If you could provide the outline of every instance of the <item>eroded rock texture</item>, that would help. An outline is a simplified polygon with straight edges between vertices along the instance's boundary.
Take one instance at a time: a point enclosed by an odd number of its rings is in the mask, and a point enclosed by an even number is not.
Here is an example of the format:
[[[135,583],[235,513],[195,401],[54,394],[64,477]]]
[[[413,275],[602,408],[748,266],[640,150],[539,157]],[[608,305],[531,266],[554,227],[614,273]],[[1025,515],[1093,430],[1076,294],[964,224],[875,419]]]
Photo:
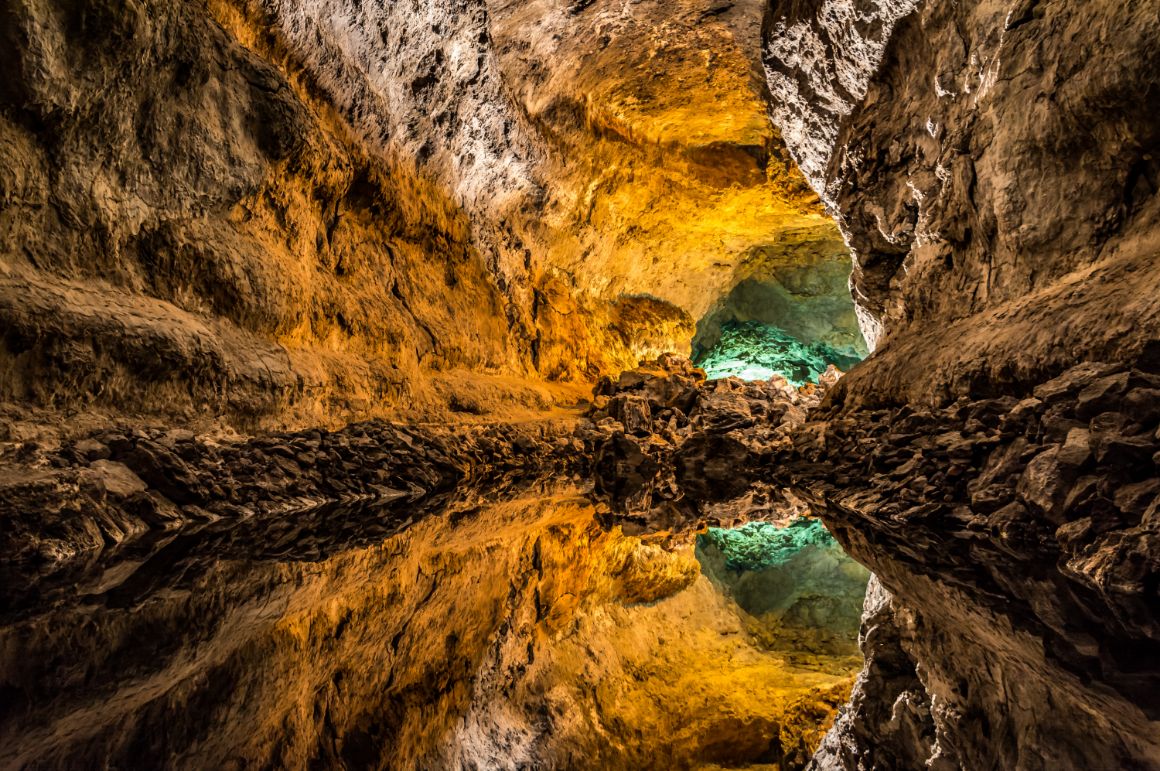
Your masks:
[[[1005,2],[925,3],[909,16],[899,14],[914,4],[899,2],[859,15],[844,3],[828,3],[816,11],[778,5],[785,18],[767,37],[766,56],[772,88],[788,71],[807,93],[840,93],[837,105],[861,101],[852,111],[821,103],[803,111],[811,124],[800,135],[784,134],[798,159],[827,158],[824,178],[816,170],[810,178],[825,193],[855,255],[854,291],[869,339],[890,344],[893,352],[859,374],[880,391],[917,398],[938,398],[966,390],[993,388],[1005,378],[1049,375],[1087,355],[1110,360],[1137,352],[1147,336],[1124,331],[1157,328],[1155,295],[1136,288],[1156,285],[1157,135],[1149,101],[1157,90],[1158,23],[1151,3]],[[897,22],[876,75],[865,78],[881,40]],[[809,56],[795,40],[819,37],[832,45],[813,44]]]
[[[1160,22],[1152,1],[1031,0],[755,2],[201,0],[191,3],[11,0],[0,9],[0,37],[12,63],[0,89],[0,484],[5,572],[13,573],[2,646],[5,764],[56,767],[172,758],[175,765],[628,767],[761,763],[802,766],[846,685],[849,650],[837,670],[799,670],[733,601],[747,590],[696,573],[690,536],[701,525],[783,520],[812,511],[877,579],[867,598],[861,643],[867,666],[814,765],[825,769],[1160,768],[1160,596],[1160,206],[1155,105],[1160,77]],[[854,342],[850,315],[817,325],[800,310],[827,308],[844,269],[842,236],[853,252],[856,317],[875,354],[848,374],[799,391],[782,380],[709,382],[672,351],[712,340],[726,322],[792,323],[826,343]],[[432,428],[350,418],[522,417],[573,402],[599,381],[591,411],[554,422]],[[601,504],[540,496],[508,507],[511,486],[543,474],[592,474]],[[443,505],[465,480],[498,507]],[[370,518],[338,503],[411,498]],[[799,313],[762,316],[787,295]]]
[[[761,3],[615,3],[389,2],[209,0],[180,4],[12,0],[3,10],[4,42],[13,65],[0,94],[0,228],[0,316],[4,327],[0,399],[55,411],[81,409],[93,423],[116,413],[246,428],[328,424],[381,415],[513,414],[573,401],[597,377],[668,350],[687,351],[694,324],[738,284],[790,266],[846,265],[845,247],[767,121],[760,58]],[[580,390],[545,387],[545,381],[584,382]]]
[[[833,414],[829,421],[810,424],[795,438],[797,461],[783,455],[780,466],[797,479],[799,493],[814,501],[837,537],[895,594],[892,615],[875,608],[863,633],[872,635],[877,624],[897,626],[896,644],[914,666],[918,678],[906,687],[905,708],[930,710],[934,739],[928,756],[940,767],[1090,768],[1095,767],[1151,768],[1160,763],[1158,669],[1152,653],[1160,633],[1156,621],[1158,475],[1154,456],[1160,449],[1155,373],[1084,363],[1025,395],[974,401],[964,399],[940,410],[899,409]],[[841,724],[835,744],[855,746],[836,767],[890,768],[894,753],[906,753],[906,736],[888,740],[854,718]],[[870,642],[865,684],[876,689],[855,702],[854,710],[878,711],[900,698],[873,673],[878,652]],[[1041,705],[1050,705],[1052,719],[1044,720]]]
[[[874,355],[839,384],[822,419],[795,440],[813,446],[802,472],[826,469],[817,503],[834,532],[894,596],[889,614],[876,605],[867,618],[866,641],[890,625],[886,674],[876,667],[873,641],[861,690],[817,763],[826,768],[946,767],[950,768],[1160,767],[1155,686],[1157,535],[1149,511],[1156,483],[1151,382],[1160,330],[1156,124],[1148,104],[1157,92],[1160,26],[1152,3],[982,2],[907,4],[774,4],[777,23],[767,28],[766,63],[772,87],[821,96],[786,127],[785,138],[837,218],[856,258],[852,287]],[[894,686],[890,679],[909,668],[916,674]],[[880,67],[864,77],[880,51]]]
[[[4,459],[0,572],[0,679],[6,699],[0,719],[0,766],[59,769],[92,763],[197,767],[226,765],[415,768],[718,768],[758,763],[803,768],[849,692],[859,661],[852,644],[867,574],[813,523],[819,538],[786,544],[777,563],[739,572],[718,550],[693,548],[701,522],[792,518],[805,509],[756,479],[719,491],[725,477],[696,436],[748,429],[782,444],[820,394],[771,383],[749,389],[737,380],[709,389],[687,359],[669,356],[601,386],[621,393],[600,399],[617,417],[477,426],[409,426],[379,421],[258,437],[196,435],[189,430],[103,430],[53,448],[29,442]],[[592,463],[627,441],[644,441],[664,420],[681,429],[658,458],[666,470],[655,501],[635,492],[632,511],[608,509],[620,496],[584,494]],[[672,477],[673,453],[688,444],[679,475]],[[67,665],[53,653],[63,647],[71,651]]]
[[[513,360],[503,315],[504,296],[470,238],[468,218],[446,191],[419,175],[414,167],[357,135],[274,29],[256,27],[233,8],[216,5],[20,2],[4,7],[4,34],[13,67],[3,92],[3,292],[5,397],[48,406],[87,405],[139,414],[222,417],[245,424],[295,405],[317,422],[328,413],[365,412],[404,398],[420,407],[433,393],[414,381],[419,367],[499,369]],[[456,331],[469,319],[471,334]]]
[[[933,754],[934,730],[928,694],[919,679],[915,662],[901,646],[900,620],[891,597],[872,576],[866,594],[859,644],[865,660],[864,666],[854,686],[851,701],[840,710],[834,726],[826,735],[808,767],[812,771],[869,768],[917,769],[925,767]]]
[[[735,523],[786,517],[812,508],[846,548],[878,576],[863,617],[862,649],[867,661],[853,698],[815,760],[817,768],[1153,768],[1160,764],[1157,646],[1157,533],[1160,498],[1160,367],[1148,356],[1135,367],[1086,361],[1035,387],[990,398],[963,397],[946,406],[897,405],[872,409],[848,403],[847,379],[826,383],[826,398],[777,383],[701,382],[665,360],[603,383],[594,416],[606,438],[599,439],[594,470],[600,490],[626,508],[621,520],[641,528]],[[775,585],[764,589],[763,599],[776,597]]]

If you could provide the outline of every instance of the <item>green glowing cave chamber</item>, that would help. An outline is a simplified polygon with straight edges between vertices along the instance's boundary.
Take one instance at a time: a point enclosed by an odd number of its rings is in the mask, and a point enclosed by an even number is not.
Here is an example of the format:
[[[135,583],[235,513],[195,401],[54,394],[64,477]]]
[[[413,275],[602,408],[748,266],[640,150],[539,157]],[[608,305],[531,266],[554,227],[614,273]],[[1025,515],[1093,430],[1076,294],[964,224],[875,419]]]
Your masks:
[[[734,571],[758,571],[769,568],[781,567],[809,547],[828,549],[838,545],[819,519],[798,518],[783,526],[763,521],[751,522],[737,528],[709,528],[705,534],[699,536],[698,546],[703,550],[709,547],[715,548],[722,555],[724,567]]]
[[[845,372],[866,356],[855,349],[840,349],[824,342],[805,343],[776,326],[754,321],[739,322],[731,321],[723,325],[719,342],[710,349],[696,353],[695,363],[704,370],[709,379],[737,377],[743,380],[766,380],[779,374],[797,387],[816,381],[831,363]]]
[[[694,360],[712,380],[732,376],[747,380],[764,380],[780,374],[797,387],[815,381],[831,364],[846,372],[868,355],[849,289],[850,257],[840,244],[822,253],[806,257],[801,264],[774,266],[741,281],[717,300],[712,309],[699,321],[692,347]]]

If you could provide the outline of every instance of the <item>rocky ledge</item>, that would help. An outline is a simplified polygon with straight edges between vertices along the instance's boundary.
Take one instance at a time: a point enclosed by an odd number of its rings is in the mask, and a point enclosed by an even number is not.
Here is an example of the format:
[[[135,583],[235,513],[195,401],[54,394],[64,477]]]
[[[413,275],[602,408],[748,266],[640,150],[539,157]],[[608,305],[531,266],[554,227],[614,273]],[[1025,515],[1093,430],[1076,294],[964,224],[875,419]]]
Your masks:
[[[467,480],[541,475],[584,468],[585,447],[571,420],[516,424],[421,427],[378,421],[353,424],[339,431],[312,430],[255,437],[208,437],[181,430],[109,430],[51,449],[29,442],[8,445],[0,472],[0,520],[3,524],[0,548],[6,563],[39,563],[48,571],[74,558],[155,530],[171,529],[185,524],[258,515],[293,517],[328,503],[423,497],[450,489]]]
[[[1160,637],[1160,374],[1152,355],[1143,355],[1132,365],[1085,362],[1023,392],[991,398],[963,398],[941,407],[887,406],[868,408],[847,397],[846,382],[831,374],[815,389],[794,389],[781,382],[699,381],[696,372],[665,360],[602,383],[592,417],[607,436],[599,443],[594,470],[598,487],[643,529],[683,528],[809,513],[820,516],[850,554],[873,571],[881,583],[869,593],[861,634],[866,667],[849,705],[815,761],[818,768],[1154,768],[1160,753],[1155,727],[1160,716],[1160,670],[1154,656]],[[1051,704],[1052,720],[1031,708]]]
[[[670,358],[601,383],[592,417],[603,434],[593,465],[597,488],[642,529],[682,529],[811,513],[822,518],[849,553],[873,571],[882,585],[869,593],[861,641],[867,664],[852,701],[816,761],[819,768],[958,768],[1155,767],[1160,750],[1155,727],[1160,714],[1160,670],[1153,656],[1160,638],[1160,375],[1153,356],[1143,355],[1132,365],[1085,362],[1022,392],[991,398],[963,398],[941,407],[887,406],[868,408],[847,399],[846,383],[830,373],[816,389],[794,389],[781,382],[701,381],[696,371]],[[1051,704],[1050,722],[1029,706]]]
[[[816,407],[842,374],[832,366],[817,383],[796,389],[784,377],[749,382],[734,378],[706,381],[703,372],[681,357],[666,355],[620,375],[618,379],[605,378],[597,385],[590,417],[598,436],[593,471],[598,492],[605,496],[625,524],[635,522],[644,528],[742,524],[757,520],[781,519],[809,511],[784,485],[773,484],[767,471],[776,453],[793,447],[793,432],[806,421],[808,411]]]
[[[861,643],[868,663],[852,702],[816,761],[822,768],[1099,767],[1146,768],[1160,753],[1155,726],[1160,716],[1160,671],[1153,654],[1160,639],[1160,373],[1149,356],[1130,366],[1085,362],[1021,394],[956,401],[941,407],[866,407],[847,401],[845,382],[830,371],[818,386],[795,389],[784,382],[707,381],[686,359],[668,356],[598,384],[588,418],[507,426],[437,428],[365,422],[337,432],[314,431],[226,441],[169,432],[108,432],[52,451],[15,447],[4,474],[4,553],[53,568],[72,558],[147,531],[217,517],[296,517],[326,501],[428,495],[465,481],[589,473],[624,531],[691,533],[704,525],[818,515],[848,552],[874,572],[882,587],[870,592]],[[1052,721],[1020,706],[1051,704]]]
[[[614,507],[654,530],[667,512],[679,512],[687,523],[753,518],[765,499],[757,461],[768,459],[776,446],[787,445],[790,429],[802,422],[837,375],[828,375],[821,386],[795,389],[782,380],[748,384],[733,378],[708,384],[687,359],[668,355],[599,384],[589,416],[510,424],[419,426],[376,421],[353,424],[337,431],[311,430],[254,437],[197,435],[185,430],[142,429],[106,430],[58,446],[30,441],[8,443],[0,456],[1,520],[5,523],[0,548],[8,562],[38,562],[51,566],[147,532],[201,522],[258,515],[292,517],[327,503],[407,497],[415,499],[465,483],[488,484],[503,478],[595,473],[597,485]],[[749,507],[734,503],[735,513],[715,505],[745,497]],[[740,471],[734,462],[753,455]]]
[[[897,596],[880,643],[865,646],[871,672],[879,649],[896,660],[892,672],[915,668],[917,676],[873,683],[885,704],[922,691],[932,721],[923,758],[934,768],[1151,768],[1160,756],[1157,648],[1160,571],[1160,375],[1143,359],[1138,369],[1088,361],[1020,396],[958,401],[941,409],[899,408],[842,412],[842,386],[836,388],[826,412],[796,435],[794,450],[779,456],[775,475],[785,475],[822,515],[835,536]],[[848,762],[823,767],[892,767],[881,759],[918,751],[912,735],[893,747],[883,737],[898,736],[898,716],[885,712],[876,725],[842,720],[837,730],[862,724],[843,736]],[[1052,719],[1025,707],[1051,704]],[[912,663],[897,664],[899,645]]]

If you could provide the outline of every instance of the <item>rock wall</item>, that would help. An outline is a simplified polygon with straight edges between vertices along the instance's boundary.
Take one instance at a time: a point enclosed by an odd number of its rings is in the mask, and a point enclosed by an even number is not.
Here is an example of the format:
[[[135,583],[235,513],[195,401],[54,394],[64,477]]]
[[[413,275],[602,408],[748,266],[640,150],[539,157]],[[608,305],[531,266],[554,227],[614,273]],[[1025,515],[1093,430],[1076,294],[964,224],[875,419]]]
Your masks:
[[[930,699],[919,677],[914,659],[902,648],[902,632],[898,625],[906,621],[897,613],[892,598],[877,579],[872,576],[866,593],[859,644],[864,658],[864,666],[854,686],[850,702],[841,708],[833,726],[827,733],[807,768],[811,771],[842,771],[846,769],[923,769],[933,754],[934,727],[930,711]]]
[[[460,478],[466,453],[530,454],[547,465],[571,452],[590,453],[601,494],[629,509],[621,525],[642,530],[767,517],[812,506],[892,597],[873,592],[863,640],[869,667],[818,764],[848,768],[1157,767],[1156,632],[1160,294],[1157,96],[1160,30],[1153,3],[1044,0],[753,2],[350,2],[11,0],[0,9],[0,37],[13,62],[0,90],[0,371],[6,533],[13,552],[65,564],[146,529],[279,509],[291,499],[373,495]],[[93,673],[61,669],[60,696],[33,681],[16,729],[52,762],[94,752],[118,760],[157,750],[150,730],[200,698],[214,705],[219,735],[178,734],[193,756],[224,759],[224,746],[247,746],[244,759],[275,764],[318,757],[358,764],[404,734],[404,761],[545,756],[538,727],[511,716],[617,705],[597,721],[558,722],[563,757],[578,757],[589,730],[680,732],[640,707],[639,694],[545,693],[554,680],[587,682],[580,649],[526,647],[519,625],[545,611],[537,588],[487,584],[478,618],[431,664],[459,590],[399,639],[368,631],[353,671],[379,673],[350,702],[401,715],[405,724],[369,728],[368,718],[304,696],[287,713],[262,712],[266,732],[243,733],[227,718],[250,705],[222,685],[274,650],[279,688],[340,693],[355,678],[295,670],[303,648],[325,660],[350,626],[292,590],[269,591],[309,609],[279,616],[256,637],[224,640],[246,624],[203,629],[210,657],[190,665],[181,650],[128,686],[101,669],[117,699],[104,713],[69,702],[68,687]],[[695,321],[722,309],[736,286],[835,260],[837,226],[855,256],[852,290],[873,356],[838,384],[799,393],[781,383],[701,385],[689,368],[656,366],[601,383],[590,425],[576,435],[454,443],[376,423],[333,434],[285,434],[259,439],[95,427],[120,418],[254,429],[404,414],[412,418],[549,408],[582,393],[543,380],[586,381],[692,339]],[[789,724],[744,711],[682,741],[707,761],[722,759],[705,739],[761,724],[745,761],[780,760],[794,741],[773,735]],[[243,622],[263,618],[262,580],[229,577]],[[105,653],[146,640],[123,615],[107,623]],[[635,588],[619,625],[661,623]],[[600,745],[602,762],[640,766],[645,749]],[[358,557],[337,594],[375,593]],[[526,578],[543,553],[532,545],[506,553]],[[525,669],[534,685],[506,702],[492,696]],[[631,633],[600,621],[592,633],[616,650]],[[439,715],[467,715],[463,723],[425,724],[433,688]],[[579,574],[554,597],[566,603],[590,590]],[[418,595],[429,589],[419,573],[390,579]],[[656,640],[647,651],[674,666],[681,654]],[[86,440],[44,438],[46,422]],[[316,534],[291,528],[290,541],[318,546]],[[3,650],[18,663],[23,647],[35,629]],[[410,657],[382,660],[406,638]]]
[[[0,92],[0,229],[1,400],[49,410],[33,422],[78,409],[93,421],[115,414],[248,428],[332,424],[359,417],[540,410],[576,399],[578,390],[544,387],[545,380],[584,383],[667,350],[687,350],[695,322],[737,283],[781,267],[844,258],[836,233],[765,119],[765,92],[759,73],[761,3],[586,3],[364,3],[324,1],[206,0],[183,4],[14,0],[4,7],[4,44],[12,51],[13,71]]]
[[[86,2],[67,9],[53,2],[20,2],[6,6],[4,30],[15,66],[3,93],[3,229],[4,397],[51,407],[87,406],[141,414],[225,418],[244,425],[293,409],[314,422],[408,402],[421,409],[438,401],[438,387],[419,381],[419,372],[459,369],[520,372],[518,349],[504,316],[505,296],[472,237],[469,215],[432,177],[359,133],[275,28],[261,27],[232,7],[191,4]]]
[[[492,4],[493,38],[505,78],[521,111],[540,129],[551,151],[544,171],[549,202],[545,224],[569,237],[548,237],[551,269],[567,276],[586,292],[632,295],[646,293],[675,304],[697,319],[739,282],[788,265],[810,266],[846,256],[832,224],[826,219],[765,115],[766,94],[759,68],[763,5],[755,0],[620,3],[601,0],[580,5],[551,0],[528,3]],[[687,341],[674,351],[687,354]]]
[[[772,86],[792,71],[818,93],[841,88],[855,109],[811,109],[808,129],[785,137],[798,158],[828,157],[824,177],[815,170],[810,179],[824,192],[857,261],[852,287],[869,335],[895,351],[858,376],[875,382],[867,389],[932,400],[968,390],[994,388],[1011,378],[1047,377],[1085,356],[1107,359],[1131,356],[1148,334],[1123,335],[1124,329],[1156,330],[1157,305],[1130,288],[1155,282],[1156,128],[1146,104],[1156,89],[1157,23],[1148,2],[1121,6],[1050,2],[974,2],[950,6],[928,3],[898,22],[874,77],[847,75],[872,67],[879,42],[910,4],[853,21],[827,7],[795,24],[795,8],[782,9],[788,20],[767,33],[766,53]],[[805,26],[832,28],[838,21],[843,32],[831,34],[847,43],[805,55],[791,32]],[[961,344],[928,344],[932,333]]]
[[[796,392],[777,383],[703,382],[661,362],[601,383],[593,415],[598,429],[594,471],[599,490],[618,505],[626,527],[674,529],[789,517],[812,508],[844,547],[878,577],[865,606],[861,643],[867,666],[816,763],[825,769],[1160,768],[1157,642],[1156,586],[1160,571],[1157,510],[1160,505],[1160,365],[1146,356],[1132,365],[1084,362],[1041,384],[991,398],[962,398],[940,409],[906,404],[872,409],[847,402],[846,378]],[[736,586],[733,595],[753,612],[760,606]],[[763,600],[778,596],[766,586]]]
[[[794,0],[774,0],[769,3],[764,31],[763,64],[770,95],[770,114],[802,172],[829,205],[835,203],[828,193],[827,172],[843,122],[861,101],[878,69],[897,23],[916,8],[920,0],[874,0],[858,3],[847,0],[824,0],[820,4]]]
[[[771,85],[812,104],[782,132],[841,227],[856,261],[851,285],[874,354],[835,387],[816,421],[794,440],[810,447],[801,479],[823,469],[814,503],[851,554],[872,569],[894,599],[867,608],[865,640],[890,627],[888,644],[865,643],[869,662],[850,707],[816,761],[819,768],[1160,767],[1153,665],[1142,652],[1155,646],[1156,530],[1150,512],[1156,483],[1150,391],[1160,337],[1157,130],[1148,104],[1157,92],[1160,26],[1152,3],[1008,2],[975,2],[812,6],[776,2],[766,32],[765,61]],[[1119,444],[1141,447],[1139,458],[1117,455]]]
[[[872,607],[864,634],[881,622],[897,626],[897,644],[914,665],[917,679],[906,687],[908,701],[930,711],[934,739],[927,756],[941,768],[1155,768],[1160,762],[1160,703],[1155,695],[1160,672],[1150,652],[1158,640],[1155,585],[1160,572],[1156,511],[1160,486],[1156,465],[1160,378],[1153,372],[1085,362],[1029,392],[976,401],[965,399],[940,410],[904,407],[868,412],[831,405],[828,419],[807,424],[795,440],[795,451],[777,458],[777,464],[824,516],[834,535],[892,592],[893,622],[881,620],[886,611]],[[853,717],[837,740],[868,760],[829,767],[894,768],[875,751],[884,739]],[[870,647],[871,673],[863,680],[877,692],[856,699],[854,710],[882,710],[866,702],[899,696],[872,679],[875,651]],[[900,752],[898,740],[890,740],[883,752]]]

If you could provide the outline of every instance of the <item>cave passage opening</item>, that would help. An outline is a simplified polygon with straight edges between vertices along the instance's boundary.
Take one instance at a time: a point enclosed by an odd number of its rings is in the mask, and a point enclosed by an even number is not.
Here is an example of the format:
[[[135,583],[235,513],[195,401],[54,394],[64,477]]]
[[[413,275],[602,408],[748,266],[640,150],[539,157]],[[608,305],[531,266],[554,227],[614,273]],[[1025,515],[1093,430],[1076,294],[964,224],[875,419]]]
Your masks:
[[[698,322],[692,345],[693,360],[712,380],[733,376],[745,380],[766,380],[778,374],[797,387],[816,381],[831,364],[846,372],[870,353],[860,329],[849,288],[851,260],[846,250],[831,249],[824,253],[768,267],[735,283]]]

